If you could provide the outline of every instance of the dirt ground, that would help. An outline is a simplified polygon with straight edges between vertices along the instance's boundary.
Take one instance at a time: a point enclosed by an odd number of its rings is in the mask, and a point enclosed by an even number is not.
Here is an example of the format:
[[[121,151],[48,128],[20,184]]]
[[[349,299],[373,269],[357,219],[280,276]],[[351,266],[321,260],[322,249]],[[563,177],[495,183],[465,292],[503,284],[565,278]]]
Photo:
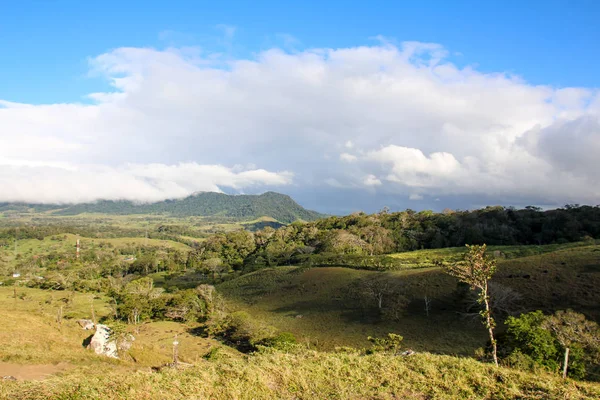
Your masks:
[[[64,371],[70,368],[70,365],[66,363],[61,363],[54,365],[50,364],[46,365],[25,365],[1,362],[0,363],[0,379],[7,377],[13,377],[19,380],[41,380],[46,378],[53,374]]]

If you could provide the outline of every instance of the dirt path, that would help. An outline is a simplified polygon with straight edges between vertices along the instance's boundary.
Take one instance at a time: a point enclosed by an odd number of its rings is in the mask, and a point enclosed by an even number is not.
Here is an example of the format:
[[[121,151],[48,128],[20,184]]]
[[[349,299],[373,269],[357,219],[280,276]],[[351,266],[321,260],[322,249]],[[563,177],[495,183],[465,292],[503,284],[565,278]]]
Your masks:
[[[25,365],[1,362],[0,363],[0,380],[4,377],[11,376],[19,380],[40,380],[48,377],[53,374],[67,370],[71,367],[68,363],[61,363],[54,365],[50,364],[44,365]]]

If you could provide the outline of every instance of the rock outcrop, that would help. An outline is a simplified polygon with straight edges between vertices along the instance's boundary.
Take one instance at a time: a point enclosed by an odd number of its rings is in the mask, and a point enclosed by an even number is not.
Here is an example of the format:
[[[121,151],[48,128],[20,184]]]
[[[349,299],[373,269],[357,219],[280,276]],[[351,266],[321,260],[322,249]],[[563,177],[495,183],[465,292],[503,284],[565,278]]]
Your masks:
[[[96,354],[103,355],[114,358],[118,358],[118,352],[117,345],[115,340],[111,340],[111,330],[107,325],[97,324],[96,327],[96,331],[91,340],[89,347],[93,349]]]
[[[112,337],[112,331],[108,326],[100,324],[95,325],[96,330],[95,334],[91,337],[88,347],[94,350],[96,354],[103,355],[114,358],[119,358],[118,356],[119,352],[123,352],[130,349],[135,339],[133,335],[129,334],[123,335],[117,339],[117,338]],[[82,329],[88,329],[90,328],[84,327]]]

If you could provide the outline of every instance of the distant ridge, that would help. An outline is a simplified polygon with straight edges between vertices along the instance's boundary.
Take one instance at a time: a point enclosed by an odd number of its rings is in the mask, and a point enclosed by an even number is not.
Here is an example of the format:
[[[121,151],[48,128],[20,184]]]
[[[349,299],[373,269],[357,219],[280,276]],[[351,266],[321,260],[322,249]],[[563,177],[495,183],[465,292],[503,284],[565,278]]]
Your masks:
[[[260,195],[230,195],[213,192],[200,192],[182,199],[170,200],[146,204],[137,204],[130,201],[119,201],[101,200],[96,202],[71,205],[45,205],[6,203],[0,203],[0,211],[7,210],[25,211],[31,209],[38,211],[51,211],[55,215],[76,215],[84,213],[96,213],[122,215],[135,214],[168,214],[179,217],[192,216],[220,216],[247,220],[266,216],[274,219],[282,223],[290,223],[298,220],[311,221],[326,216],[317,212],[308,210],[299,205],[289,196],[271,191]]]

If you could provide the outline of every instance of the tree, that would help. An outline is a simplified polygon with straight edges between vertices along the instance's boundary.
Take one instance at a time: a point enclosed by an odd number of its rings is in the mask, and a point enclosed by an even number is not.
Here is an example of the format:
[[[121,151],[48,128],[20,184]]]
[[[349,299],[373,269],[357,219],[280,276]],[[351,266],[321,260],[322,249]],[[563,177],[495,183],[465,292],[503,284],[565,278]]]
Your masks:
[[[219,274],[220,277],[223,272],[224,272],[228,270],[228,266],[223,263],[222,259],[217,257],[213,257],[203,261],[202,265],[205,269],[213,273],[213,280],[216,279],[216,274]]]
[[[359,280],[351,289],[351,295],[357,297],[364,307],[369,308],[376,307],[379,313],[384,319],[397,320],[401,318],[401,316],[409,302],[408,298],[404,294],[404,288],[397,282],[393,282],[387,276],[377,279],[367,278]]]
[[[480,312],[483,322],[487,329],[492,347],[492,355],[495,365],[498,366],[497,351],[497,344],[494,335],[495,322],[491,314],[491,309],[489,293],[489,282],[496,270],[496,262],[486,254],[486,244],[467,246],[468,250],[465,254],[463,263],[450,264],[445,266],[446,273],[457,278],[462,282],[468,284],[471,289],[478,291],[478,302],[484,306],[484,310]]]
[[[587,320],[584,315],[575,312],[571,310],[564,311],[560,310],[553,315],[548,317],[544,323],[544,327],[553,333],[557,340],[564,349],[564,356],[562,377],[566,379],[569,362],[569,353],[571,348],[577,345],[597,351],[600,345],[600,328],[595,322]]]
[[[137,324],[144,319],[149,319],[163,314],[166,298],[162,296],[163,288],[155,288],[152,278],[147,277],[128,282],[120,293],[115,293],[113,297],[117,303],[117,313],[122,319],[127,318],[128,323]]]
[[[542,311],[539,310],[523,314],[517,317],[510,316],[506,319],[505,323],[507,327],[506,339],[511,351],[508,359],[516,359],[520,357],[555,372],[558,368],[557,356],[559,352],[555,338],[550,330],[545,329],[544,326],[547,317]]]

